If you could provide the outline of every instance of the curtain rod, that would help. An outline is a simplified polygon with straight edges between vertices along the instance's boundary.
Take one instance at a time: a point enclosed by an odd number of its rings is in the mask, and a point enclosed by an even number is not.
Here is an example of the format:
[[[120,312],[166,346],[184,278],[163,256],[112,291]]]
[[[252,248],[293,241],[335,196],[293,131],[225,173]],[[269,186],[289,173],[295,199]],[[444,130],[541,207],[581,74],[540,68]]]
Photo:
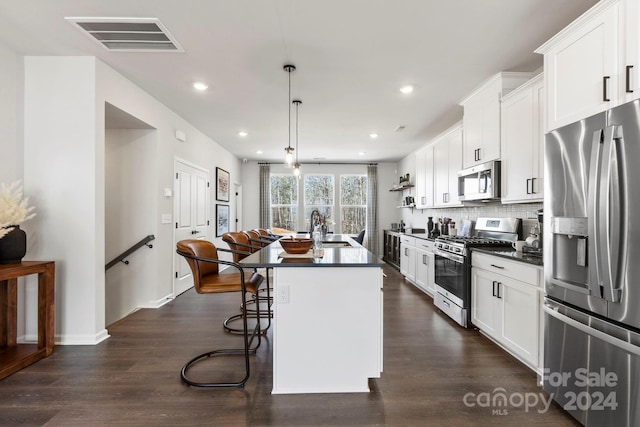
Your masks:
[[[373,165],[377,166],[379,164],[376,162],[300,162],[300,165],[370,165],[374,166]],[[269,165],[273,163],[267,162],[258,162],[258,165]],[[283,165],[286,163],[274,163],[279,165],[281,164]]]

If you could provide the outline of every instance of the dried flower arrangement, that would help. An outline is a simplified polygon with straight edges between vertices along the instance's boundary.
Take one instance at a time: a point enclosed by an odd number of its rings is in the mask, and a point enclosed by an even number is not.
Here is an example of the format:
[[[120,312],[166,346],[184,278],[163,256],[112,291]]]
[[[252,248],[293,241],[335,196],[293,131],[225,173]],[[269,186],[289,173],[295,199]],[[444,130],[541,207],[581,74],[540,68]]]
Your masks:
[[[2,238],[20,224],[34,217],[36,214],[31,212],[35,207],[28,207],[28,197],[23,197],[23,191],[19,180],[7,185],[1,182],[0,187],[0,240]]]

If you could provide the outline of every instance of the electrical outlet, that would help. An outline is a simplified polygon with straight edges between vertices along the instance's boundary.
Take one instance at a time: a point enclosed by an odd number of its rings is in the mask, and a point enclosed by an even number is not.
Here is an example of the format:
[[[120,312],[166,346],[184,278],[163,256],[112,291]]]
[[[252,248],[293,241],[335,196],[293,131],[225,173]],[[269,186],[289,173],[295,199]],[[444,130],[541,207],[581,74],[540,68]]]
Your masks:
[[[278,303],[283,304],[289,304],[289,286],[281,286],[279,287],[278,288],[277,299]]]

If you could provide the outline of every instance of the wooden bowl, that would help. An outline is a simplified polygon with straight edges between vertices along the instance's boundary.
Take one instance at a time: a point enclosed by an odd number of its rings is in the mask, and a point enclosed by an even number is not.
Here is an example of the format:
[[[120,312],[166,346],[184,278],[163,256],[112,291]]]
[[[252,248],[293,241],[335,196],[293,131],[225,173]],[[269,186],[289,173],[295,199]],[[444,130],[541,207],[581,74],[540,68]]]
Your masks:
[[[279,241],[282,247],[287,253],[292,254],[303,254],[307,253],[312,246],[313,240],[309,238],[281,238]]]

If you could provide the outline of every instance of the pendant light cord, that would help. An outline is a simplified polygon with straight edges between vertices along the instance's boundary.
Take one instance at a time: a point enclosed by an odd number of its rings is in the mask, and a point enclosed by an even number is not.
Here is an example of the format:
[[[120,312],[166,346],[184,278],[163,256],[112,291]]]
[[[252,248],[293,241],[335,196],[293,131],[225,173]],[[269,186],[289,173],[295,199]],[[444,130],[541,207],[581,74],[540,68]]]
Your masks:
[[[290,109],[291,103],[291,74],[292,70],[290,68],[288,71],[289,77],[288,82],[288,86],[289,116],[289,127],[288,125],[289,131],[289,142],[288,147],[291,148],[291,107]]]
[[[296,153],[296,165],[298,162],[298,118],[298,109],[299,105],[301,102],[300,101],[296,101],[296,136],[295,134],[296,139],[296,143],[295,147]]]

